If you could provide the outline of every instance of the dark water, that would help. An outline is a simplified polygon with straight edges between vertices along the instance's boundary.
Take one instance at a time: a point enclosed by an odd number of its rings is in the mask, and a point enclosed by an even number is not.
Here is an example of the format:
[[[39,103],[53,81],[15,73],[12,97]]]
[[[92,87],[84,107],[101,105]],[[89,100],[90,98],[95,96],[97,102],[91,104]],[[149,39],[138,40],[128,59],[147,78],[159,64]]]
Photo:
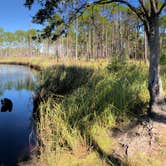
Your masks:
[[[35,85],[35,73],[30,69],[28,67],[12,65],[0,65],[0,101],[7,97],[12,103],[12,109],[10,113],[7,109],[6,112],[0,112],[0,165],[9,166],[14,166],[18,162],[28,157],[33,145],[33,141],[32,141],[34,133],[33,130],[32,112],[33,110],[33,92]],[[2,104],[0,104],[0,108],[2,108]]]

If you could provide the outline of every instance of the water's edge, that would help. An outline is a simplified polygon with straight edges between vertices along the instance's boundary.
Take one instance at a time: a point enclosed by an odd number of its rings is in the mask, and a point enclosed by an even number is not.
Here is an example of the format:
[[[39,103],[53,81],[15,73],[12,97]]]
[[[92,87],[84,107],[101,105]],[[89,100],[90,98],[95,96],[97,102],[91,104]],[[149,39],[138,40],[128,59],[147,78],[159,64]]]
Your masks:
[[[38,71],[42,71],[42,69],[39,65],[35,65],[28,62],[27,63],[23,62],[9,62],[3,61],[5,62],[0,62],[0,65],[17,65],[30,67],[30,68],[35,70]]]

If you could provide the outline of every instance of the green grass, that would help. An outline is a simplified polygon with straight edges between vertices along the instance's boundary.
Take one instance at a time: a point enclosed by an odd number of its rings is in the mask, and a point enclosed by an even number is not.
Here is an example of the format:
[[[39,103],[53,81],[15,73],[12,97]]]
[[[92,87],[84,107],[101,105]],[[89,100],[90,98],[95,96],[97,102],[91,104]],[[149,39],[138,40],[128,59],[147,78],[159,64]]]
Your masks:
[[[43,146],[40,146],[41,155],[38,163],[46,165],[51,165],[52,163],[56,163],[56,165],[68,165],[67,162],[71,165],[106,165],[112,162],[107,158],[111,153],[112,139],[109,135],[109,129],[118,125],[123,125],[147,113],[147,109],[149,98],[147,87],[147,79],[148,71],[147,66],[143,64],[121,63],[113,63],[104,68],[100,68],[73,66],[69,66],[59,65],[54,67],[48,68],[42,72],[40,79],[40,86],[39,91],[43,101],[40,105],[40,122],[38,125],[38,134]],[[128,164],[121,162],[125,165],[130,165]]]

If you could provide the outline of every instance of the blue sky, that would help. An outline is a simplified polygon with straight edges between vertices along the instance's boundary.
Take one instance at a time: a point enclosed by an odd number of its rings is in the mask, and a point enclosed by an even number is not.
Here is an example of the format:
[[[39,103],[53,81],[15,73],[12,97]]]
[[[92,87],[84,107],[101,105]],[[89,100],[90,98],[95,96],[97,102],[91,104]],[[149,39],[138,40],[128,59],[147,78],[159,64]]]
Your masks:
[[[23,30],[27,30],[31,28],[40,29],[41,27],[41,26],[36,24],[32,24],[31,19],[32,21],[32,17],[36,12],[39,6],[36,4],[34,4],[31,10],[29,10],[24,6],[25,0],[0,0],[0,27],[3,27],[5,31],[15,32],[15,31],[19,29]],[[89,2],[92,2],[96,0],[94,0],[89,0]],[[130,0],[128,1],[130,2],[132,1]],[[132,2],[136,2],[134,1],[133,1]]]
[[[40,29],[41,27],[40,25],[32,24],[31,21],[32,17],[36,12],[38,8],[38,6],[37,4],[33,5],[32,10],[29,11],[24,5],[25,1],[26,0],[0,0],[0,27],[3,27],[5,31],[9,31],[13,32],[19,29],[26,30],[32,28]],[[128,0],[131,4],[136,5],[138,1],[139,0]],[[97,1],[95,0],[87,0],[90,2]],[[85,0],[81,0],[83,1]]]
[[[24,1],[26,0],[0,0],[0,27],[3,27],[5,31],[9,31],[13,32],[19,29],[26,30],[30,28],[34,28],[38,29],[42,26],[36,25],[31,23],[31,19],[37,9],[37,5],[33,6],[32,10],[30,11],[26,8],[24,6]]]

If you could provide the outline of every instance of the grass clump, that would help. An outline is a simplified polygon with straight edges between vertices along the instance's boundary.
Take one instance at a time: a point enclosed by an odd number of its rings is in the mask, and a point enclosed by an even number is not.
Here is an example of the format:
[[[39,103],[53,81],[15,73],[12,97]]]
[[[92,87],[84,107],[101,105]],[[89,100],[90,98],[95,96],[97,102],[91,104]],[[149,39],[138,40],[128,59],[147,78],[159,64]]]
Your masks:
[[[38,123],[38,130],[40,141],[42,142],[42,146],[40,146],[40,158],[38,162],[37,160],[38,165],[47,165],[51,166],[56,165],[58,166],[63,165],[67,166],[68,165],[89,165],[93,164],[98,165],[105,165],[105,162],[98,157],[97,153],[94,152],[87,143],[85,138],[84,137],[80,135],[79,131],[75,128],[71,128],[71,127],[67,122],[68,118],[66,114],[61,109],[60,105],[57,105],[55,101],[51,98],[41,105],[40,110],[41,115],[40,116],[40,123]]]

